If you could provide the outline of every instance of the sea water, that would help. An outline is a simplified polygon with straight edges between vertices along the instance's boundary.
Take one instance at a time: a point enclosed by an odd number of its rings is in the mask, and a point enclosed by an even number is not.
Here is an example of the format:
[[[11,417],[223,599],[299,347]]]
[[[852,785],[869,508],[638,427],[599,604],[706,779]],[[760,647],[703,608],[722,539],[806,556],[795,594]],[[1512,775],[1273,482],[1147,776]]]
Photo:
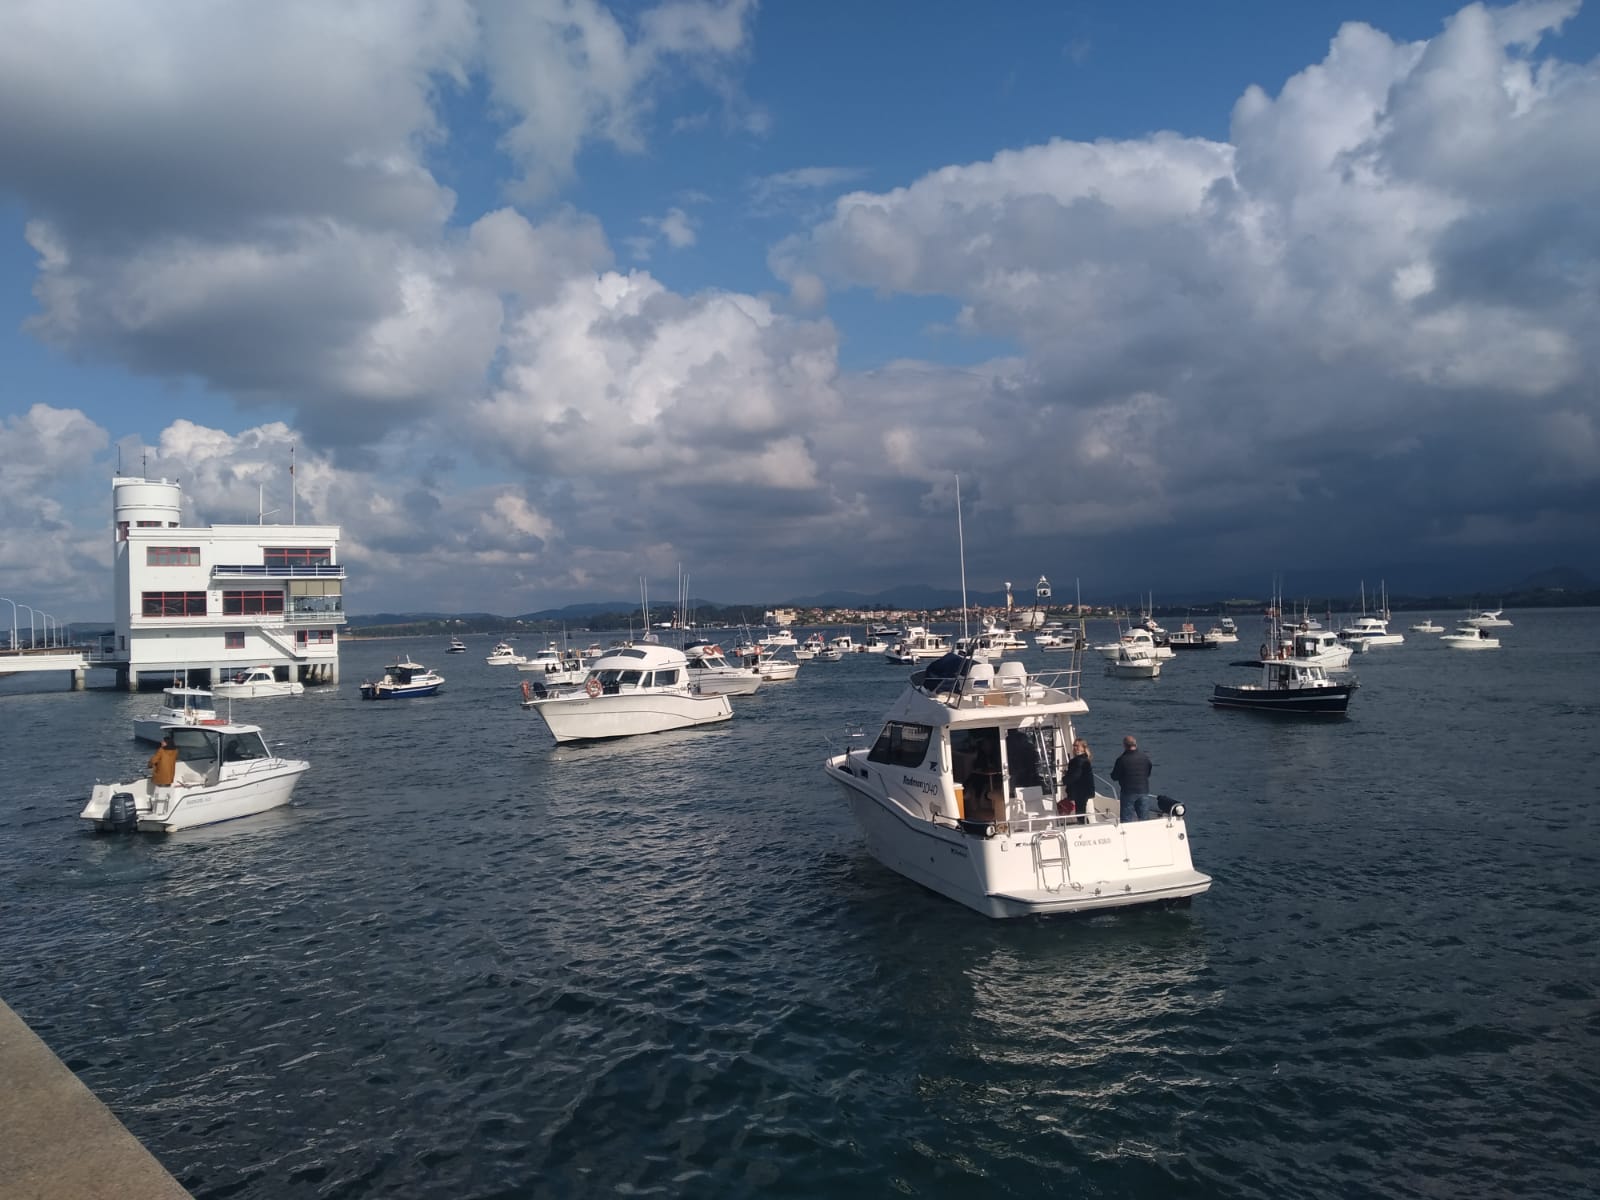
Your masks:
[[[1153,788],[1186,802],[1195,864],[1216,882],[1190,906],[1051,920],[989,921],[872,861],[819,762],[855,729],[873,733],[908,672],[867,654],[803,666],[798,679],[735,700],[732,722],[692,731],[559,749],[519,699],[520,672],[483,664],[493,639],[469,638],[467,656],[421,640],[347,643],[341,685],[233,705],[287,755],[312,761],[290,809],[168,837],[94,837],[75,818],[93,781],[138,775],[149,752],[129,731],[157,696],[65,691],[65,676],[0,685],[0,732],[10,779],[0,806],[0,994],[199,1198],[653,1196],[1503,1197],[1574,1196],[1593,1190],[1593,1117],[1600,1105],[1600,612],[1514,611],[1500,651],[1459,653],[1424,634],[1356,658],[1349,720],[1313,724],[1209,708],[1212,683],[1235,678],[1258,633],[1242,621],[1240,646],[1181,653],[1156,681],[1111,679],[1085,657],[1086,734],[1104,776],[1128,732],[1154,760]],[[436,698],[363,703],[356,685],[405,653],[448,677]],[[1067,655],[1025,653],[1034,669],[1064,667]]]

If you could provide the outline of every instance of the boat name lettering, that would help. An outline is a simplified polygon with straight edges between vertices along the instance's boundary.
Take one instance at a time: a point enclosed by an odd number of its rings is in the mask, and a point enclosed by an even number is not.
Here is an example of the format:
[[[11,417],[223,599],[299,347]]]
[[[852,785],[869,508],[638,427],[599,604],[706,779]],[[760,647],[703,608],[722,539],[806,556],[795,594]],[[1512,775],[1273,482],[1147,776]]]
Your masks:
[[[1074,839],[1073,844],[1074,848],[1085,848],[1093,846],[1108,845],[1113,841],[1110,835],[1098,838],[1090,838]]]
[[[912,788],[918,788],[926,795],[938,795],[940,790],[937,781],[919,779],[905,774],[902,778],[903,785]]]

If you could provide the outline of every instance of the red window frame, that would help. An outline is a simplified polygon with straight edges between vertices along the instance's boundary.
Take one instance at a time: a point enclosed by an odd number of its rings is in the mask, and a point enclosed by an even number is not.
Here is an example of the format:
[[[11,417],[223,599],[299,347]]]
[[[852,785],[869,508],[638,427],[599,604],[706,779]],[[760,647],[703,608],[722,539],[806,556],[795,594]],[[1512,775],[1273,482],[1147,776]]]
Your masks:
[[[225,633],[225,649],[232,650],[241,650],[245,648],[245,633],[230,631]]]
[[[296,630],[296,640],[298,644],[331,644],[333,640],[333,630],[302,630]]]
[[[263,549],[263,564],[268,567],[287,567],[313,565],[332,565],[332,549],[327,547],[268,547]]]
[[[145,617],[178,617],[205,616],[207,612],[206,592],[176,592],[146,591],[141,594],[141,615]]]
[[[244,591],[224,591],[223,596],[223,615],[234,615],[281,614],[284,610],[284,592],[280,590]]]
[[[147,546],[147,566],[197,566],[201,564],[200,547]]]

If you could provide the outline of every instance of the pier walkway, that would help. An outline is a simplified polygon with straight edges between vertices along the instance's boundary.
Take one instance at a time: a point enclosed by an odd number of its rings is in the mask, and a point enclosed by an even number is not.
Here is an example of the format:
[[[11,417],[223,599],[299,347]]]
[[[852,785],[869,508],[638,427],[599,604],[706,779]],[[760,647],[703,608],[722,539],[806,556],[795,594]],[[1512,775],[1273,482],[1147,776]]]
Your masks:
[[[190,1195],[9,1007],[0,1001],[0,1141],[0,1194],[9,1200],[187,1200]]]

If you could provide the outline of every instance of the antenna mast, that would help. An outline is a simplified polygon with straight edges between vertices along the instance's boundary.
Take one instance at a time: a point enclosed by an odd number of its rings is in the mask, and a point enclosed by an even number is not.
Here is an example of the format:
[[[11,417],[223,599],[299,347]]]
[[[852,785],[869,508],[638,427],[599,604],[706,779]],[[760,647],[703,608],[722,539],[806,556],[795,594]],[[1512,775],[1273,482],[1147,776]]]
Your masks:
[[[958,523],[958,548],[960,559],[960,572],[962,599],[962,639],[969,639],[967,603],[967,593],[964,557],[964,534],[962,521],[959,473],[955,478],[956,500]]]

